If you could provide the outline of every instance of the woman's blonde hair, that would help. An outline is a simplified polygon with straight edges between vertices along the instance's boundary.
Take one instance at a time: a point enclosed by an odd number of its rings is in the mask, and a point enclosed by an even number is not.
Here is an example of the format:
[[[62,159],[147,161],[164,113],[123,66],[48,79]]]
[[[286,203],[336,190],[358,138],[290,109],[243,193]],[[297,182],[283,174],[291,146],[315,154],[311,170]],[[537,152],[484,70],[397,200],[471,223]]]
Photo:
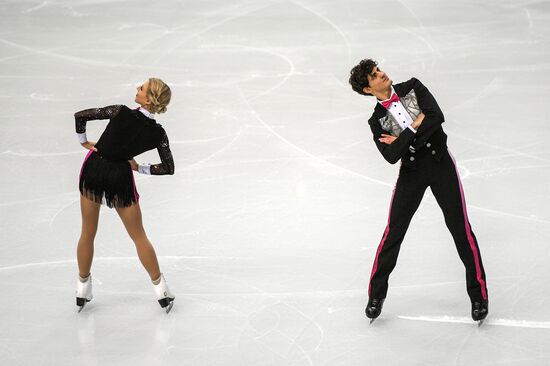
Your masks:
[[[156,113],[162,113],[166,112],[167,108],[171,98],[171,91],[168,85],[165,84],[161,79],[155,78],[148,78],[148,88],[147,95],[150,101],[150,106],[151,112]]]

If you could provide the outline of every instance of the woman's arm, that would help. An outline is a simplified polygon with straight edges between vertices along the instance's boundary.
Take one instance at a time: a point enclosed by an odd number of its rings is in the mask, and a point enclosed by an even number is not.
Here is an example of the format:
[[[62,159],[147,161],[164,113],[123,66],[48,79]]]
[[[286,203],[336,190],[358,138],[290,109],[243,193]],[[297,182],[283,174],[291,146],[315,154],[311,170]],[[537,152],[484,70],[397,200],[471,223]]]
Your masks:
[[[159,144],[157,148],[161,161],[161,163],[152,165],[146,164],[139,164],[138,168],[138,172],[143,174],[158,175],[170,175],[174,174],[175,170],[175,166],[172,154],[169,145],[169,141],[166,132],[162,128],[162,136]],[[131,166],[133,164],[130,162]]]
[[[75,127],[78,139],[82,146],[88,149],[92,148],[94,143],[90,143],[87,139],[86,132],[86,124],[88,120],[110,119],[114,118],[119,112],[122,106],[120,105],[113,105],[102,108],[96,108],[88,109],[77,112],[74,114],[75,120]]]

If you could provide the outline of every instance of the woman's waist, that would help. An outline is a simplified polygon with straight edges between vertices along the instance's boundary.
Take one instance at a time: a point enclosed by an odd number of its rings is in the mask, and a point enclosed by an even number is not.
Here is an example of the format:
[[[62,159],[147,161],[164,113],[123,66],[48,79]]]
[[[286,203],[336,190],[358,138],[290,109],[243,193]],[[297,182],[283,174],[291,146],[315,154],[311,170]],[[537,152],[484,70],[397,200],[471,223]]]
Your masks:
[[[103,151],[98,148],[98,150],[93,152],[91,156],[93,156],[104,161],[112,163],[127,163],[129,162],[127,161],[132,159],[132,157],[127,157],[126,155],[116,154],[111,153]]]

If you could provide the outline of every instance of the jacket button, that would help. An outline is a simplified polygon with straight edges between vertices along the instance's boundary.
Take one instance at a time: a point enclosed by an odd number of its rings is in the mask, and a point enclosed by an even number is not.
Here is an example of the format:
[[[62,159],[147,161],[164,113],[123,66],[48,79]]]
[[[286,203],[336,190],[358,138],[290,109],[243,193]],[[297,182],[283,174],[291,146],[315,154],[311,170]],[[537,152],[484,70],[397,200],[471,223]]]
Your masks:
[[[410,161],[414,161],[415,159],[414,155],[413,157],[412,155],[410,158]]]
[[[436,151],[434,150],[433,149],[431,153],[433,154],[431,155],[436,155]]]
[[[428,148],[431,147],[431,143],[428,142],[426,145]]]

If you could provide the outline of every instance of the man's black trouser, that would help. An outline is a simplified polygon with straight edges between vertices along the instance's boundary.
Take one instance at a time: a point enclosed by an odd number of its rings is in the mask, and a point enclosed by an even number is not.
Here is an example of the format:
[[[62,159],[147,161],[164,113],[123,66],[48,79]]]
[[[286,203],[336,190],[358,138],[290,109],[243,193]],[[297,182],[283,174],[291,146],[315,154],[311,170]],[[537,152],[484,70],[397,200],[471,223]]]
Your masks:
[[[446,224],[454,240],[457,250],[466,270],[467,291],[471,301],[478,301],[487,299],[486,279],[477,240],[469,224],[463,190],[455,163],[448,151],[444,152],[439,162],[431,156],[431,151],[425,148],[415,154],[416,164],[416,170],[402,164],[391,202],[387,226],[377,250],[372,270],[369,287],[369,298],[385,298],[388,290],[388,279],[390,274],[395,267],[400,247],[411,220],[419,205],[427,187],[431,189],[436,200],[443,212]]]

